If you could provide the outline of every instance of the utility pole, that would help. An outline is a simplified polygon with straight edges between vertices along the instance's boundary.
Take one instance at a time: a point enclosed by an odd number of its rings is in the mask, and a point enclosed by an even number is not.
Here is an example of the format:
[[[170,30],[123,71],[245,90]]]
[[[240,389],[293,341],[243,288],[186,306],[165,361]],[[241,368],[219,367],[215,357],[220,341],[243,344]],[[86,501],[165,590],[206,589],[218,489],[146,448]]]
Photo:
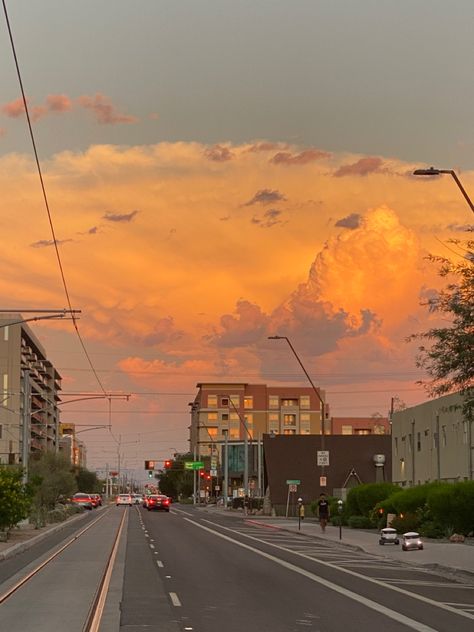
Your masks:
[[[23,384],[22,429],[22,457],[23,479],[25,485],[28,481],[28,466],[30,447],[30,436],[31,414],[31,398],[30,377],[29,370],[25,369],[23,372]]]

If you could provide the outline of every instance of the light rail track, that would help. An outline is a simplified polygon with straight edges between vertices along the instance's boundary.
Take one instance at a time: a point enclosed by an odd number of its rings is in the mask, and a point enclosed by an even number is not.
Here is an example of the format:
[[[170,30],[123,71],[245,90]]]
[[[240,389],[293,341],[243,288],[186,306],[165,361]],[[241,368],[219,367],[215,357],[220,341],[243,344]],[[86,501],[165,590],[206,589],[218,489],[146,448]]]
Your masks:
[[[124,527],[128,512],[124,511],[114,535],[110,551],[105,562],[98,571],[96,588],[91,601],[84,608],[84,619],[82,623],[82,632],[98,632],[106,601],[109,586],[122,532]],[[45,559],[44,559],[0,595],[0,617],[3,604],[7,604],[10,599],[16,594],[20,594],[22,589],[27,587],[33,579],[38,577],[42,571],[74,545],[87,533],[106,517],[111,516],[110,509],[106,509],[102,514],[78,532]]]

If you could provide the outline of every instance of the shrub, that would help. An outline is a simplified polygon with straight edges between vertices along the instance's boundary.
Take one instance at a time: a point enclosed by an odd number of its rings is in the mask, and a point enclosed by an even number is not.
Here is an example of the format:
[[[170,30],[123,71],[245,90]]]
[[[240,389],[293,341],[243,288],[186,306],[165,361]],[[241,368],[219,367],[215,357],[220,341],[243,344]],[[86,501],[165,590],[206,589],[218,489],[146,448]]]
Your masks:
[[[28,487],[23,484],[21,470],[11,467],[0,467],[0,530],[8,531],[15,526],[23,519],[27,517],[31,501],[31,493]]]
[[[459,482],[459,483],[440,485],[432,488],[429,493],[427,500],[427,504],[434,520],[444,527],[446,531],[449,528],[455,532],[467,535],[474,530],[474,481]]]
[[[430,520],[432,521],[426,521],[419,525],[419,530],[420,534],[425,537],[430,538],[441,538],[445,536],[445,528],[436,521]]]
[[[362,515],[353,515],[349,517],[347,522],[349,527],[355,529],[367,529],[372,528],[375,526],[369,517]]]
[[[418,531],[421,523],[421,516],[416,513],[406,513],[408,514],[399,515],[395,517],[392,521],[391,526],[401,533],[404,533],[410,531]]]
[[[352,516],[369,516],[370,513],[378,503],[386,499],[397,490],[400,488],[391,483],[372,483],[360,485],[350,490],[347,497],[346,508],[347,515]]]

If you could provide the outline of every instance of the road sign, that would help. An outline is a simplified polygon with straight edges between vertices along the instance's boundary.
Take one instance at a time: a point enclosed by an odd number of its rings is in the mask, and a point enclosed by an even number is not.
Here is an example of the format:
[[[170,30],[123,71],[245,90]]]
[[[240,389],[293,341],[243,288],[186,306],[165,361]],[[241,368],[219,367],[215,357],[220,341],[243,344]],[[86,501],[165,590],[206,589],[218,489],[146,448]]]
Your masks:
[[[217,458],[216,456],[212,456],[211,458],[210,465],[210,469],[213,470],[217,470]]]
[[[190,462],[185,462],[185,469],[190,470],[196,470],[203,469],[204,467],[204,462],[200,461],[192,461],[194,462],[188,461]]]
[[[286,480],[286,484],[289,485],[298,485],[302,482],[300,480],[296,479],[288,479],[290,480]]]
[[[320,451],[317,451],[317,465],[320,466],[329,466],[329,451],[326,450],[322,451],[318,450]]]
[[[210,472],[211,477],[217,477],[217,469],[211,469]]]
[[[323,476],[321,476],[320,479],[320,487],[326,487],[327,485],[327,477]]]
[[[110,471],[109,474],[112,477],[117,477],[118,475],[118,471]]]
[[[290,484],[289,487],[289,492],[297,492],[297,485],[295,484]]]

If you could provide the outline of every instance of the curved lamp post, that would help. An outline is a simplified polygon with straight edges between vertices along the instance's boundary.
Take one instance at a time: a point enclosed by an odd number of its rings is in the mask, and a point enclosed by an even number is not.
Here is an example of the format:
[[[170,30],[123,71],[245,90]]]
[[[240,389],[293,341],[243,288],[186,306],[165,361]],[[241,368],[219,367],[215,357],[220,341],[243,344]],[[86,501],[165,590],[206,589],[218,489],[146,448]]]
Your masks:
[[[443,174],[447,174],[451,175],[459,188],[461,192],[468,204],[472,212],[474,212],[474,205],[454,170],[444,169],[439,169],[432,167],[426,169],[416,169],[413,173],[413,175],[418,176],[437,176]]]

